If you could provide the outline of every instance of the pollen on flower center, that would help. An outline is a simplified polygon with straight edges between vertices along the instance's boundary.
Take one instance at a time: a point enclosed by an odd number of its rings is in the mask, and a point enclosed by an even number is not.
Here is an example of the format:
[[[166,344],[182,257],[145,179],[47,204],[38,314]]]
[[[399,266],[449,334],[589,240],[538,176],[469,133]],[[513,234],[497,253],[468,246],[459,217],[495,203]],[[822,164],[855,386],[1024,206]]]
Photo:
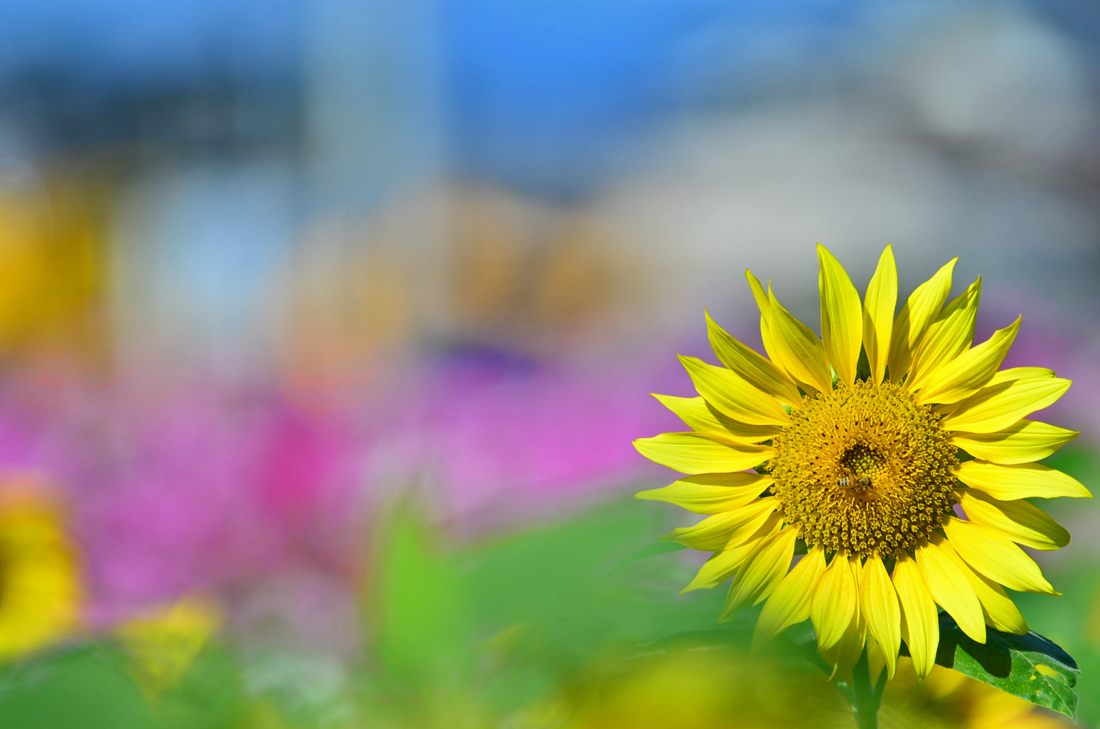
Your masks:
[[[767,467],[775,478],[774,490],[787,521],[800,526],[807,546],[822,544],[827,552],[845,551],[862,557],[875,553],[888,557],[913,547],[931,535],[952,508],[956,450],[929,407],[918,405],[907,392],[895,385],[860,382],[805,399],[791,414],[791,423],[772,441],[777,453]]]

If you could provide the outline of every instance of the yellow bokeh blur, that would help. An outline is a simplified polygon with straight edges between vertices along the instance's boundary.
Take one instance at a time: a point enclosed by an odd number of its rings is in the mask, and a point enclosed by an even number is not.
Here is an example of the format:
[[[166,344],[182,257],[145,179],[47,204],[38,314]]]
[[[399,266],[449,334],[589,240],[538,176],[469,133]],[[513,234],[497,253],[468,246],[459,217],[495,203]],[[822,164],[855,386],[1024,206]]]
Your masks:
[[[20,355],[37,348],[102,355],[105,329],[102,306],[107,270],[107,260],[104,216],[108,213],[104,180],[85,181],[59,177],[36,184],[0,185],[0,356]]]
[[[15,482],[0,486],[0,660],[13,659],[73,635],[80,626],[84,590],[76,550],[66,531],[64,512],[57,502],[33,483]]]
[[[186,675],[195,659],[222,625],[223,613],[213,601],[189,595],[170,605],[130,619],[119,625],[115,630],[116,637],[133,660],[136,679],[149,696],[156,696],[177,683]]]

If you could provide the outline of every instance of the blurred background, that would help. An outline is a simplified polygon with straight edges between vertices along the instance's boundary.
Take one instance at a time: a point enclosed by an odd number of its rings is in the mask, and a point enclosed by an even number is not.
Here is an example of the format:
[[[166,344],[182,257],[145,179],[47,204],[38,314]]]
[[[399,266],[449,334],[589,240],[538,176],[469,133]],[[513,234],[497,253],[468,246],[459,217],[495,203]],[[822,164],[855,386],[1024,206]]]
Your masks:
[[[956,291],[983,275],[979,339],[1023,313],[1023,327],[1008,364],[1049,366],[1077,383],[1048,417],[1083,434],[1055,460],[1095,490],[1100,467],[1100,8],[1059,0],[993,2],[665,0],[178,0],[6,2],[0,27],[0,481],[0,525],[16,524],[7,552],[48,554],[18,574],[32,588],[25,606],[0,579],[0,716],[9,726],[214,727],[610,727],[816,724],[846,726],[852,719],[815,677],[796,696],[766,659],[676,652],[623,664],[624,646],[714,624],[713,596],[676,598],[688,561],[629,559],[680,516],[628,496],[671,477],[636,454],[629,441],[678,427],[648,392],[691,393],[674,353],[707,357],[703,311],[756,347],[760,342],[744,269],[775,280],[778,296],[817,329],[816,242],[835,252],[862,291],[885,244],[896,251],[903,295],[957,254]],[[1033,628],[1063,644],[1082,664],[1082,723],[1100,725],[1100,529],[1092,503],[1049,506],[1075,536],[1070,549],[1039,557],[1065,598],[1021,597]],[[949,677],[890,690],[883,724],[927,726],[1056,725],[1055,719]]]

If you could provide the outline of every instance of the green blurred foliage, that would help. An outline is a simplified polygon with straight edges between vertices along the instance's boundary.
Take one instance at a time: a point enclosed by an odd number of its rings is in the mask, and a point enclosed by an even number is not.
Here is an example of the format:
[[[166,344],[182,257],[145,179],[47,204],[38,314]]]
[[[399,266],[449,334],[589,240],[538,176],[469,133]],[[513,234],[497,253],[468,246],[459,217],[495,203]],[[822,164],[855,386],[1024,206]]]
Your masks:
[[[251,707],[246,697],[240,667],[230,652],[220,645],[211,645],[199,654],[182,680],[164,691],[155,701],[155,716],[160,729],[231,729],[248,727]]]
[[[660,509],[626,499],[572,519],[459,548],[449,548],[409,503],[383,520],[371,567],[367,619],[376,664],[361,677],[360,698],[373,726],[460,727],[502,726],[602,726],[637,701],[621,699],[675,664],[700,681],[701,704],[731,708],[743,685],[742,703],[775,700],[776,712],[755,712],[768,727],[792,718],[793,698],[775,690],[781,684],[786,692],[824,688],[824,678],[805,649],[782,639],[789,650],[773,652],[784,667],[746,656],[754,616],[720,625],[716,623],[725,591],[698,591],[680,597],[679,589],[691,579],[692,565],[649,546],[662,530]],[[683,691],[657,692],[647,689],[651,719],[683,708]],[[716,676],[760,669],[756,683],[730,675],[728,684]],[[836,710],[838,697],[829,690],[822,700]],[[712,718],[698,726],[715,726],[710,709],[698,714]],[[809,717],[799,714],[797,723],[805,725]],[[726,711],[731,720],[744,714]],[[631,709],[631,723],[641,721]]]
[[[130,656],[110,641],[79,645],[40,655],[0,670],[0,727],[22,729],[278,729],[286,726],[266,703],[246,695],[240,667],[233,654],[222,645],[208,645],[192,663],[182,680],[157,695],[151,695],[141,687],[136,668]]]
[[[76,727],[87,729],[144,729],[156,726],[151,706],[130,674],[127,656],[106,646],[90,645],[78,647],[41,657],[18,666],[6,669],[0,677],[0,726],[28,729],[70,729]]]
[[[351,729],[360,727],[433,729],[654,727],[849,726],[852,720],[842,697],[826,682],[808,625],[797,626],[775,640],[761,657],[747,651],[757,609],[749,609],[729,623],[718,624],[724,589],[678,594],[697,568],[698,554],[673,554],[654,538],[666,530],[667,509],[623,497],[610,504],[547,523],[461,545],[436,528],[413,500],[379,516],[363,575],[363,650],[352,663],[337,667],[327,690],[317,694],[305,679],[319,668],[282,656],[242,666],[238,654],[224,645],[208,644],[177,683],[154,695],[143,689],[130,656],[112,642],[73,646],[0,669],[0,726],[27,729]],[[1063,645],[1080,662],[1080,715],[1084,725],[1100,724],[1100,607],[1096,603],[1100,567],[1083,551],[1047,570],[1065,597],[1017,595],[1032,627]],[[1068,451],[1056,465],[1088,484],[1098,483],[1100,461],[1090,451]],[[917,716],[919,687],[886,699],[883,726],[903,724]],[[1095,517],[1094,503],[1078,501],[1062,516]],[[283,676],[271,682],[257,671]]]
[[[1069,528],[1074,540],[1066,549],[1052,555],[1042,563],[1046,577],[1063,596],[1057,597],[1026,593],[1012,594],[1032,629],[1045,635],[1065,649],[1076,661],[1081,672],[1076,688],[1079,699],[1078,721],[1082,726],[1100,727],[1100,562],[1096,558],[1096,546],[1100,536],[1100,503],[1087,499],[1035,499],[1036,503]],[[1100,455],[1093,448],[1068,446],[1043,462],[1047,465],[1059,469],[1080,481],[1095,494],[1100,490]],[[1041,560],[1048,555],[1032,552]]]

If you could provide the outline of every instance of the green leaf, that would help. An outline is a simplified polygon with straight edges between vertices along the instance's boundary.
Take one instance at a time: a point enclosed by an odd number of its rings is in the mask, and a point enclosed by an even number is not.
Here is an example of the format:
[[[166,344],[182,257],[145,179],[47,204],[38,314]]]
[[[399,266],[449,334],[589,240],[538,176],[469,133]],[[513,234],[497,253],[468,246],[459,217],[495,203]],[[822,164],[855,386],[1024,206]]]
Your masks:
[[[1075,661],[1060,647],[1048,639],[1033,632],[1021,636],[1010,634],[987,628],[987,642],[981,645],[965,635],[950,616],[945,613],[940,616],[940,641],[936,659],[937,663],[1043,707],[1076,719],[1078,698],[1074,690],[1080,672]]]
[[[27,729],[151,729],[156,725],[148,701],[130,675],[127,656],[110,647],[96,644],[87,644],[63,648],[56,651],[35,656],[22,663],[0,669],[0,726]]]
[[[205,647],[192,663],[187,673],[179,683],[166,689],[155,703],[154,711],[159,729],[226,729],[240,726],[249,708],[240,668],[233,655],[223,646],[212,644]]]
[[[447,553],[423,512],[413,503],[408,503],[391,513],[381,533],[376,555],[371,616],[377,651],[387,670],[408,679],[418,681],[440,673],[449,674],[466,667],[473,657],[469,652],[471,635],[466,602],[453,556]]]
[[[511,657],[552,666],[564,675],[609,652],[624,651],[661,635],[714,626],[724,599],[724,591],[700,590],[681,597],[677,592],[690,581],[694,569],[679,559],[635,559],[664,529],[659,511],[633,499],[604,505],[560,521],[489,540],[463,552],[459,561],[462,592],[470,602],[469,614],[476,617],[479,634],[489,641],[503,631],[514,631],[515,640],[510,651]]]

